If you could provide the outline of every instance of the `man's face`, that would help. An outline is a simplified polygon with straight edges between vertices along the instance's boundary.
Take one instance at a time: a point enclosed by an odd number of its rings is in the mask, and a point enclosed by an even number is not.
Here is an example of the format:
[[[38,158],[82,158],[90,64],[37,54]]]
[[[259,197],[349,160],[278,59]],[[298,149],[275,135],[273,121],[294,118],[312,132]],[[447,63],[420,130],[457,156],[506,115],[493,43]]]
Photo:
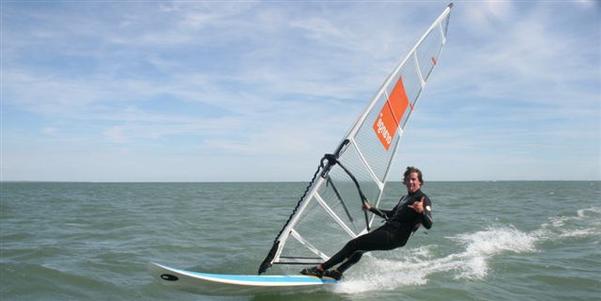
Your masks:
[[[407,188],[408,192],[413,193],[417,191],[421,188],[421,184],[423,184],[419,181],[418,174],[415,172],[411,172],[405,179],[405,184]]]

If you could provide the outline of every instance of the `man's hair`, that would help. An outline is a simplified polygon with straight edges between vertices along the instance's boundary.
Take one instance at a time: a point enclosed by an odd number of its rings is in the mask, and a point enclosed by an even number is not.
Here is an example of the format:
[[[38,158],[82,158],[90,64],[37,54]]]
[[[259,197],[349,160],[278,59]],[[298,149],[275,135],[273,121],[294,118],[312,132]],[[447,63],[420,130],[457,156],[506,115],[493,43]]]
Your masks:
[[[411,173],[417,173],[419,181],[423,185],[424,183],[422,175],[422,172],[417,168],[412,166],[408,166],[406,169],[406,171],[404,173],[403,184],[404,182],[405,184],[407,179]]]

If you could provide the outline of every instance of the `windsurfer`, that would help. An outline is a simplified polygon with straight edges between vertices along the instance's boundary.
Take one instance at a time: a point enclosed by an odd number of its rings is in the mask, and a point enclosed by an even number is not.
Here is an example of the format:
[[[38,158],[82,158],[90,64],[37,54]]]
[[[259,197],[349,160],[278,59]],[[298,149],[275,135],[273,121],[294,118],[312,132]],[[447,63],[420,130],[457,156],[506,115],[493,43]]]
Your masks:
[[[364,252],[379,250],[391,250],[404,246],[413,232],[423,225],[426,229],[430,229],[433,223],[431,213],[431,201],[421,190],[421,186],[424,184],[421,171],[414,167],[408,167],[404,173],[404,184],[407,188],[407,195],[403,196],[392,210],[381,210],[368,203],[363,204],[363,210],[367,210],[385,219],[386,223],[373,231],[355,238],[350,241],[337,253],[324,263],[302,270],[300,274],[311,275],[321,277],[325,276],[339,280],[345,271],[360,260]],[[341,264],[333,269],[337,264]]]

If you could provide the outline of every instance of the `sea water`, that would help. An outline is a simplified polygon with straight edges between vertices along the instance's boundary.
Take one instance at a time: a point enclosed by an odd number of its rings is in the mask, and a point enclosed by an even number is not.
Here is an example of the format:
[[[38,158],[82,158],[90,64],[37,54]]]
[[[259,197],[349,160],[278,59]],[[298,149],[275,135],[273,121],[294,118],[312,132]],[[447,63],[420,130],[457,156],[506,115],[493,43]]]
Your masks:
[[[307,183],[0,183],[0,300],[377,300],[601,300],[601,182],[428,182],[422,189],[432,198],[434,224],[431,230],[419,229],[404,248],[391,251],[372,252],[346,273],[344,281],[331,288],[293,295],[267,294],[234,297],[207,296],[162,286],[149,275],[146,265],[151,261],[191,270],[220,273],[254,274],[303,191]],[[405,190],[401,183],[389,183],[381,208],[392,207]]]

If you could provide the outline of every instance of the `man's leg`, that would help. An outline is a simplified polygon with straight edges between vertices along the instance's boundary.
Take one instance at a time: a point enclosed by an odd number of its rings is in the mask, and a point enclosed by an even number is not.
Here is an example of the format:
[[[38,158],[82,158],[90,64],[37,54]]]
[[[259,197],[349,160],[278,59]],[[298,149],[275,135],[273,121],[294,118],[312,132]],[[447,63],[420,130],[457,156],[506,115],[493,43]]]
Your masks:
[[[339,266],[335,269],[342,274],[343,273],[349,268],[360,260],[364,252],[362,251],[356,251],[345,261]]]

